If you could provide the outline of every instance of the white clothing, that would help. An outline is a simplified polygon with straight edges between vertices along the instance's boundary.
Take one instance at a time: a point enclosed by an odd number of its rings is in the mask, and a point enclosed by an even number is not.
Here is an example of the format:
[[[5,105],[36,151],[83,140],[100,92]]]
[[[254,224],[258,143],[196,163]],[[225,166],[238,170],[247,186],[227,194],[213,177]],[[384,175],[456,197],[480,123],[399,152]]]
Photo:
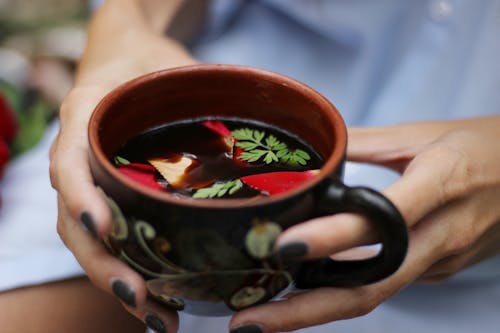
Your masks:
[[[0,209],[0,291],[30,285],[82,275],[83,271],[72,254],[66,248],[56,233],[57,213],[57,200],[56,192],[51,187],[48,171],[49,165],[49,157],[48,153],[50,145],[57,132],[57,124],[53,123],[49,128],[40,143],[34,148],[10,163],[0,184],[0,191],[2,199],[2,205]]]

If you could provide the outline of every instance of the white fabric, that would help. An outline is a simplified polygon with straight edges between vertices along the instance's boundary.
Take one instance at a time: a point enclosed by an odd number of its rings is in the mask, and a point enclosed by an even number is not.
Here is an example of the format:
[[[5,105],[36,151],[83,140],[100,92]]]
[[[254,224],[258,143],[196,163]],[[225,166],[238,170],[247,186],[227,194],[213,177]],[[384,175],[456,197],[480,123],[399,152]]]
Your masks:
[[[56,231],[57,213],[56,192],[51,188],[48,172],[49,162],[48,151],[51,143],[57,132],[57,124],[53,124],[47,131],[43,139],[34,149],[14,160],[9,165],[3,178],[0,182],[0,191],[2,199],[2,205],[0,209],[0,291],[8,289],[66,278],[83,274],[82,270],[72,255],[66,248],[59,238]]]

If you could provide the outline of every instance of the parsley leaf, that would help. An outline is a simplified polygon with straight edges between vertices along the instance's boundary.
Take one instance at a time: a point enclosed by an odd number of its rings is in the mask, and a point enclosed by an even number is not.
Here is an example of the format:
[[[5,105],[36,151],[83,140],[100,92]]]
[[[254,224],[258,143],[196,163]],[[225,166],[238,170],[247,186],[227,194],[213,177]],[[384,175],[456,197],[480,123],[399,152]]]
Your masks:
[[[288,152],[282,156],[280,156],[280,160],[285,163],[295,165],[305,165],[307,164],[307,160],[310,160],[310,157],[308,153],[302,150],[298,149],[295,150],[290,152]]]
[[[238,191],[244,184],[238,179],[223,183],[214,183],[212,186],[199,189],[193,194],[192,198],[210,198],[221,197],[227,194],[231,195]]]
[[[249,128],[242,128],[231,131],[233,136],[237,141],[236,146],[241,148],[245,151],[237,158],[250,163],[261,160],[267,164],[274,162],[279,162],[292,165],[306,165],[310,157],[308,153],[302,150],[298,149],[290,151],[286,144],[280,141],[272,134],[266,136],[264,131],[253,130]]]
[[[131,164],[129,163],[131,162],[126,159],[122,157],[117,155],[117,156],[114,157],[114,161],[115,165],[124,165]]]

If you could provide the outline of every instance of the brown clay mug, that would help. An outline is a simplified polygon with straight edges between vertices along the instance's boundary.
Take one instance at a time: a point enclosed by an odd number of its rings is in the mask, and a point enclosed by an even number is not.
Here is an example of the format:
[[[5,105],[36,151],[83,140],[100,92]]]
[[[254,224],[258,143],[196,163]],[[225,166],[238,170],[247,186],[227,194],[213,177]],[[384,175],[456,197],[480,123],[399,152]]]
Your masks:
[[[365,187],[347,187],[342,181],[347,141],[346,128],[341,115],[331,103],[312,88],[289,77],[260,69],[228,65],[196,65],[154,72],[125,83],[107,95],[95,109],[89,124],[90,163],[95,183],[103,190],[113,213],[113,233],[103,241],[113,253],[143,275],[151,296],[171,307],[202,315],[219,315],[268,301],[290,285],[303,289],[332,286],[349,287],[372,283],[393,274],[404,260],[407,248],[407,230],[402,216],[391,202],[378,192]],[[326,160],[318,174],[308,182],[286,193],[258,199],[196,199],[176,196],[147,188],[119,173],[111,161],[122,144],[140,133],[167,123],[201,117],[234,117],[261,121],[292,133],[311,145]],[[282,230],[307,219],[340,212],[353,212],[367,217],[378,232],[382,246],[378,255],[367,259],[338,261],[327,258],[286,263],[272,253],[273,242]]]

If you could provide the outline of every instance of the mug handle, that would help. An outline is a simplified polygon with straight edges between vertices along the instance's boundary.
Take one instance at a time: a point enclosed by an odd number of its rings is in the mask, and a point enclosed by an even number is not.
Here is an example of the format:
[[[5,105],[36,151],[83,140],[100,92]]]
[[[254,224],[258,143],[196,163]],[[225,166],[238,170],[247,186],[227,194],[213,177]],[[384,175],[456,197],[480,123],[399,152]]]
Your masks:
[[[296,287],[303,289],[319,287],[350,287],[363,285],[378,281],[394,273],[400,266],[405,258],[408,245],[408,238],[406,224],[398,209],[381,193],[366,187],[349,187],[339,181],[334,181],[329,187],[319,205],[319,209],[322,214],[347,213],[356,213],[365,216],[374,224],[380,235],[382,247],[377,256],[359,260],[335,260],[328,258],[304,261],[300,267],[296,279]]]

